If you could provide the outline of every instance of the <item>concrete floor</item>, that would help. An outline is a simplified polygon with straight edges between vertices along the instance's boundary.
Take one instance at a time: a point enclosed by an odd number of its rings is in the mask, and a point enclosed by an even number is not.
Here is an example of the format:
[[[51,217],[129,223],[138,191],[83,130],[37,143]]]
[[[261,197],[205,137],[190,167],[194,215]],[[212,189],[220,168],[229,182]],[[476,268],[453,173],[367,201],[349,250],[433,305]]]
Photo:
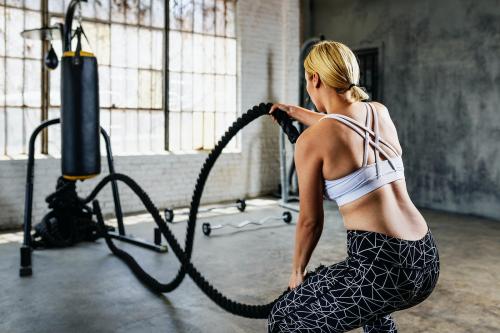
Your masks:
[[[110,252],[102,240],[62,250],[34,251],[34,277],[22,279],[18,277],[20,233],[0,234],[0,282],[0,332],[257,332],[266,332],[266,321],[243,318],[228,314],[207,298],[187,276],[176,291],[158,296],[150,292],[132,275],[127,266]],[[427,300],[415,307],[394,313],[400,332],[500,332],[500,222],[423,210],[425,216],[438,244],[441,261],[441,274],[435,291]],[[215,286],[231,299],[252,304],[268,303],[277,297],[287,286],[292,256],[294,227],[275,220],[264,226],[252,226],[241,232],[227,229],[219,230],[218,236],[205,237],[201,231],[201,222],[224,223],[241,221],[247,219],[257,220],[270,215],[281,215],[283,209],[277,206],[274,198],[260,198],[263,200],[249,200],[247,211],[239,214],[235,208],[218,211],[218,216],[199,218],[194,246],[193,262]],[[324,232],[311,260],[310,269],[320,264],[332,264],[345,258],[346,254],[345,230],[334,204],[325,202],[326,218]],[[172,253],[161,255],[116,242],[130,252],[161,280],[169,281],[178,270],[178,262]],[[152,223],[147,215],[138,215],[126,219],[128,233],[152,240]],[[181,222],[173,226],[174,233],[183,241],[186,223]],[[295,223],[297,214],[293,213]],[[363,332],[359,329],[352,332]]]

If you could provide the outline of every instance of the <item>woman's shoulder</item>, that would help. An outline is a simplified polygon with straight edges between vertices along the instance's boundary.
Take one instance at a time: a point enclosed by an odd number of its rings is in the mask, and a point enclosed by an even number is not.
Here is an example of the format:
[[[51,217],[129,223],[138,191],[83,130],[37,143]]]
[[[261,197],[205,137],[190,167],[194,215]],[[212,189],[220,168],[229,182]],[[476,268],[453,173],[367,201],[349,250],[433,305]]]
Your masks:
[[[379,113],[386,113],[388,116],[389,112],[388,109],[385,105],[380,102],[376,101],[370,101],[369,103],[373,105]]]

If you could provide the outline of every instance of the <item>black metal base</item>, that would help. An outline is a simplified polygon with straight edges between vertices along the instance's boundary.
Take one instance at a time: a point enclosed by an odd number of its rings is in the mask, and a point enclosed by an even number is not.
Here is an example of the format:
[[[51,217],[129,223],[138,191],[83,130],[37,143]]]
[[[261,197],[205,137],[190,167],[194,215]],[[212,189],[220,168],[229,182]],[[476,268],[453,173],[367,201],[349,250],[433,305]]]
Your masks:
[[[60,119],[56,118],[41,123],[33,132],[30,137],[28,159],[26,184],[25,199],[24,230],[24,237],[23,244],[21,248],[21,255],[20,276],[24,277],[33,275],[31,261],[32,249],[31,245],[32,241],[31,233],[32,229],[32,217],[33,191],[35,161],[34,157],[35,145],[35,141],[39,133],[44,129],[55,124],[60,124]],[[160,253],[164,253],[168,251],[166,245],[161,246],[161,237],[155,234],[154,244],[128,236],[126,236],[123,221],[123,216],[118,189],[116,181],[112,181],[111,184],[114,204],[118,227],[118,233],[110,232],[111,237]],[[111,142],[109,136],[101,126],[101,134],[105,141],[109,174],[115,174],[112,152],[111,149]]]
[[[123,235],[118,234],[120,233],[112,232],[108,232],[109,236],[112,238],[116,239],[147,249],[160,253],[164,253],[168,252],[168,247],[165,245],[158,245],[150,243],[141,239],[129,236]]]
[[[28,246],[24,245],[20,248],[21,260],[21,265],[19,273],[20,277],[23,277],[32,276],[31,257],[31,253],[32,249]]]

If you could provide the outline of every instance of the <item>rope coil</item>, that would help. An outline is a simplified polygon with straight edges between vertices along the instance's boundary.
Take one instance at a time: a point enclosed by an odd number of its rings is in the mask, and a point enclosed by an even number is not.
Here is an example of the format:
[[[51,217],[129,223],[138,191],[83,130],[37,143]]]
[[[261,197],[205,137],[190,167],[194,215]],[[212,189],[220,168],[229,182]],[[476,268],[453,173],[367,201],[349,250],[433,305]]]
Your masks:
[[[132,179],[126,175],[117,173],[108,175],[101,180],[87,198],[81,200],[85,203],[92,201],[94,213],[97,217],[98,223],[110,251],[124,261],[136,276],[152,290],[158,293],[170,292],[180,285],[186,272],[205,294],[223,309],[233,314],[248,318],[263,319],[267,318],[273,306],[289,289],[285,290],[277,299],[268,304],[260,305],[250,305],[236,302],[227,298],[207,281],[190,261],[192,250],[198,209],[205,184],[212,168],[224,148],[238,132],[252,121],[263,115],[267,115],[272,105],[261,103],[245,113],[231,125],[207,157],[198,176],[191,201],[184,250],[181,247],[178,241],[145,191]],[[181,263],[179,270],[174,279],[167,283],[161,283],[145,271],[141,267],[133,257],[125,251],[120,249],[114,244],[105,227],[99,203],[95,198],[105,185],[113,180],[117,180],[126,184],[140,199],[154,220],[166,240]]]

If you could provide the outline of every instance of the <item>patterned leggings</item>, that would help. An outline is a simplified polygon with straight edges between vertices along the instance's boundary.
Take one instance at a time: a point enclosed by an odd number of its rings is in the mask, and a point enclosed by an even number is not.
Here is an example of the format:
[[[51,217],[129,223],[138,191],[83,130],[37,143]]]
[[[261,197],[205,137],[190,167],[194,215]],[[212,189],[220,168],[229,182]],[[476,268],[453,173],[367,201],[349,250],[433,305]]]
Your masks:
[[[420,303],[430,295],[438,280],[440,267],[438,250],[430,229],[422,239],[413,241],[397,238],[371,231],[347,230],[347,259],[330,266],[321,265],[313,272],[308,273],[302,283],[295,288],[284,293],[274,305],[268,319],[268,332],[344,332],[363,327],[364,333],[397,332],[397,325],[391,316],[392,312],[408,308]]]

